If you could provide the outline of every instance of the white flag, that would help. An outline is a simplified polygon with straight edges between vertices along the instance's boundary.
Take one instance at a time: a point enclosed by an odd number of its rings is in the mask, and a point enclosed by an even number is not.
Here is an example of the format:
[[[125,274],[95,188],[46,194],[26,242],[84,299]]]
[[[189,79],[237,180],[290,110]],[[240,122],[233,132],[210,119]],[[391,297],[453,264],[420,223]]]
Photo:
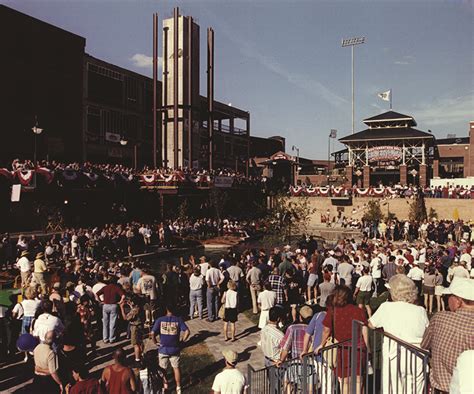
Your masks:
[[[378,94],[378,97],[385,101],[390,101],[391,95],[391,90],[389,90]]]

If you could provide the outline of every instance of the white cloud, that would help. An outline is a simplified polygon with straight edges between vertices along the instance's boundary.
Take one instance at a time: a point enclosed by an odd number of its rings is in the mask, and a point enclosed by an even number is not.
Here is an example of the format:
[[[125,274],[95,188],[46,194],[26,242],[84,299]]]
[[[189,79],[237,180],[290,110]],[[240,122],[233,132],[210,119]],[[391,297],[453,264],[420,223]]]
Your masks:
[[[474,90],[464,95],[456,97],[446,97],[433,102],[423,104],[413,111],[417,120],[431,126],[441,126],[445,125],[449,126],[454,123],[463,122],[467,123],[474,118]]]
[[[152,56],[148,56],[144,54],[137,53],[132,56],[129,60],[131,61],[133,66],[140,68],[146,68],[151,69],[153,65],[153,60]],[[161,67],[162,62],[162,58],[158,56],[158,66]]]

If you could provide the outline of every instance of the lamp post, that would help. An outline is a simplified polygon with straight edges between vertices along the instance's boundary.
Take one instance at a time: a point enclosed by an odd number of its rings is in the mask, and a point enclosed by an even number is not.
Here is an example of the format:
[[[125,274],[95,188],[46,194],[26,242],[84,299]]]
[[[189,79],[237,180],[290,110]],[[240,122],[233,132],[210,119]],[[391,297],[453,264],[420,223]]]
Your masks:
[[[354,76],[354,47],[355,45],[364,44],[365,42],[365,37],[354,37],[356,38],[343,39],[342,42],[342,47],[345,47],[350,46],[351,48],[351,65],[352,73],[351,71],[352,79],[352,134],[354,134],[354,116],[355,118],[354,111],[355,113],[354,96],[355,85]]]
[[[43,130],[43,129],[39,127],[39,125],[37,117],[35,115],[35,124],[32,128],[32,130],[34,134],[34,161],[35,167],[37,164],[37,136],[41,134]]]
[[[328,137],[328,151],[327,170],[327,183],[329,187],[330,169],[330,153],[331,155],[330,149],[330,145],[331,139],[335,139],[337,136],[337,130],[335,129],[331,129],[329,134]]]
[[[300,170],[299,163],[299,147],[297,147],[294,145],[293,144],[292,149],[293,153],[296,149],[297,154],[296,165],[296,176],[294,184],[295,186],[297,185],[297,181],[299,176],[299,168]]]
[[[136,171],[138,164],[138,157],[137,150],[138,144],[136,143],[133,144],[134,156],[134,168]],[[124,147],[128,144],[128,140],[127,140],[123,137],[121,137],[120,142],[119,140],[120,145],[124,146]]]

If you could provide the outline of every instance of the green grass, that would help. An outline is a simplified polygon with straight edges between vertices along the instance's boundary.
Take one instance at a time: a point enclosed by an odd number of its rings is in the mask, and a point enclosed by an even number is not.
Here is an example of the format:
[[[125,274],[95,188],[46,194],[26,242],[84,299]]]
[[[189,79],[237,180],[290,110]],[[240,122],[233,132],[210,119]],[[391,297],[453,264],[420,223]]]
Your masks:
[[[212,384],[216,374],[222,370],[223,365],[216,362],[214,357],[204,343],[200,342],[184,349],[181,353],[180,367],[182,374],[182,384],[185,392],[191,392],[198,394],[208,394],[211,390]]]

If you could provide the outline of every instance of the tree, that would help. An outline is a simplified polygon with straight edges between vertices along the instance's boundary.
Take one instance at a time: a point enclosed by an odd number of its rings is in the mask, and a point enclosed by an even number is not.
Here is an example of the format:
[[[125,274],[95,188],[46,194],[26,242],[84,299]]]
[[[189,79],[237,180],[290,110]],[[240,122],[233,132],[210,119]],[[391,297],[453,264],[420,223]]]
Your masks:
[[[367,205],[367,208],[363,216],[363,220],[371,222],[376,222],[380,221],[383,217],[383,214],[378,200],[370,200]]]
[[[434,208],[432,207],[431,206],[428,214],[428,218],[431,220],[436,219],[438,218],[438,214]]]
[[[212,188],[209,195],[209,198],[211,206],[215,209],[216,216],[219,222],[221,221],[224,216],[225,212],[225,208],[228,201],[228,197],[227,192],[218,188]]]
[[[414,200],[411,204],[409,213],[409,217],[410,221],[422,222],[428,219],[427,211],[424,196],[420,189],[416,195]]]
[[[292,234],[302,234],[306,232],[312,215],[316,212],[316,209],[311,206],[309,198],[305,197],[291,198],[282,194],[272,197],[272,206],[268,209],[266,217],[266,225],[269,234],[276,236],[280,240],[284,240],[286,237],[290,242]]]

